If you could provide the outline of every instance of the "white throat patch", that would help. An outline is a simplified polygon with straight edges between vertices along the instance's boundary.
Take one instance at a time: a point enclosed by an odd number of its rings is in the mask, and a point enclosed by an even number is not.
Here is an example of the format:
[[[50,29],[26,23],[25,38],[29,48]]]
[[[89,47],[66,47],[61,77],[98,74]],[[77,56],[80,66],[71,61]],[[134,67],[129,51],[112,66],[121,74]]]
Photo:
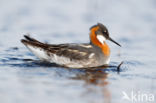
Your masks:
[[[100,43],[104,44],[104,41],[107,39],[105,37],[101,35],[97,35],[97,39],[98,39]]]

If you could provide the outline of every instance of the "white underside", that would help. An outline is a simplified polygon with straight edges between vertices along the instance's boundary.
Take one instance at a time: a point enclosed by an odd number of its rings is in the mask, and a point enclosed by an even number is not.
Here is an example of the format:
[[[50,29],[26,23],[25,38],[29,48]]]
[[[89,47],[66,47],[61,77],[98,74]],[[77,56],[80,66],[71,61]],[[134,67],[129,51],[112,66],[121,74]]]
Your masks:
[[[49,55],[51,56],[47,55],[47,54],[43,49],[30,46],[27,46],[30,51],[33,51],[31,52],[41,60],[46,61],[53,63],[54,63],[65,66],[73,68],[82,68],[83,66],[84,65],[79,65],[81,64],[76,61],[70,60],[69,58],[61,56],[57,56],[56,54]]]
[[[70,60],[72,59],[62,56],[58,56],[55,54],[47,55],[46,51],[42,50],[44,49],[34,47],[27,45],[27,47],[31,52],[32,50],[32,53],[40,59],[44,61],[48,61],[49,62],[54,63],[68,67],[73,68],[81,68],[90,66],[93,67],[91,66],[96,66],[97,62],[96,64],[91,61],[89,63],[88,59],[87,61]],[[110,59],[108,58],[103,65],[105,64],[109,64]],[[95,55],[93,52],[91,55],[90,53],[89,59]]]
[[[109,64],[110,62],[110,56],[105,62],[105,64]]]
[[[39,59],[44,60],[48,60],[49,58],[45,51],[43,49],[34,47],[27,45],[27,48],[31,51],[32,51],[34,55],[38,57]]]

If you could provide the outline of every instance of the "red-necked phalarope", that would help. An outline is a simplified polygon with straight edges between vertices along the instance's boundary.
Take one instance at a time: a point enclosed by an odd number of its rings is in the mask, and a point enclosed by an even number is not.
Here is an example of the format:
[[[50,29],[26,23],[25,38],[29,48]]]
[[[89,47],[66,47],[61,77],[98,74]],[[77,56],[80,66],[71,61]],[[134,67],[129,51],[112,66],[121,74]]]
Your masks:
[[[96,67],[104,65],[108,65],[110,61],[110,49],[108,45],[107,45],[105,41],[108,40],[112,41],[113,42],[119,46],[121,46],[121,45],[117,43],[117,42],[110,38],[109,33],[107,29],[103,24],[99,23],[98,24],[91,27],[90,30],[90,43],[86,44],[48,44],[40,42],[35,39],[30,37],[27,35],[23,36],[26,38],[21,40],[21,41],[30,51],[40,59],[44,61],[47,61],[51,63],[55,63],[59,65],[71,68],[83,68]]]

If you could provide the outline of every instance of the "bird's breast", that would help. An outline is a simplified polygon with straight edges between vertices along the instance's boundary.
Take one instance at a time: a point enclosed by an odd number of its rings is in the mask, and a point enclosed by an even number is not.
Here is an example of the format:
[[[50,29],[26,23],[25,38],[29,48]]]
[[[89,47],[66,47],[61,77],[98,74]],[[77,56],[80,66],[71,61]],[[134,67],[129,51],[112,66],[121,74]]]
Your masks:
[[[101,47],[102,51],[105,56],[109,56],[110,54],[110,49],[108,45],[104,42],[104,43]]]

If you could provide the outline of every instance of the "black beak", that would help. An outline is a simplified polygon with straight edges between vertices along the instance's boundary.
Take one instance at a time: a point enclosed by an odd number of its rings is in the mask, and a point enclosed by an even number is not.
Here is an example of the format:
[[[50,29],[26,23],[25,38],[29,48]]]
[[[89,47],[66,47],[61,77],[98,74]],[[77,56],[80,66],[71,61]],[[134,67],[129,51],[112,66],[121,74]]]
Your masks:
[[[121,47],[122,46],[111,38],[109,37],[108,41],[109,40],[113,42],[119,46]]]

